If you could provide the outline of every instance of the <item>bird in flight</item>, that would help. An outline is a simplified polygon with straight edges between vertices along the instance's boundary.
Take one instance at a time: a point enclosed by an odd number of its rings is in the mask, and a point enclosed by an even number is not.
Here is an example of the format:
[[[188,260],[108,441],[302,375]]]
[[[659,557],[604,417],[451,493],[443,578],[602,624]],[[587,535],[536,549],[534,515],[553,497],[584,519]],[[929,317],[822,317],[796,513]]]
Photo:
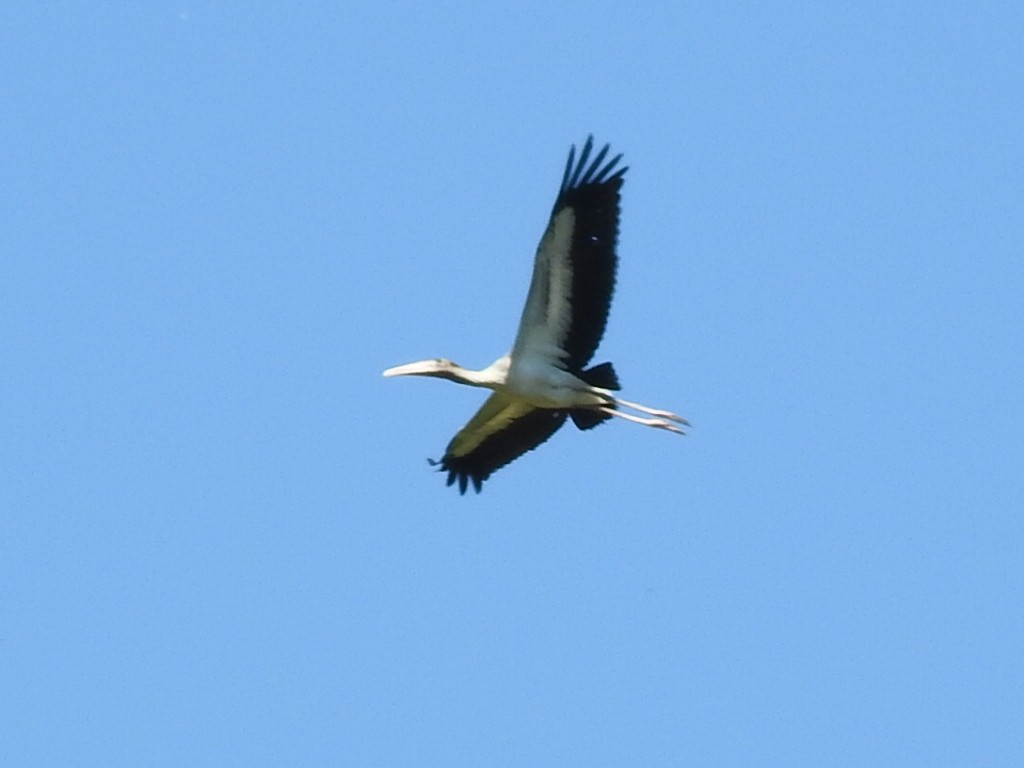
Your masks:
[[[588,367],[606,327],[615,280],[620,192],[627,167],[620,167],[621,154],[606,161],[610,147],[606,144],[592,159],[593,137],[588,138],[577,158],[575,145],[571,148],[549,223],[537,249],[530,287],[511,352],[480,371],[466,369],[446,359],[431,359],[390,368],[382,372],[385,377],[415,375],[441,378],[494,391],[480,409],[449,443],[441,460],[429,462],[447,473],[447,486],[457,484],[461,495],[471,485],[478,493],[492,473],[545,442],[570,418],[579,430],[589,430],[613,417],[683,435],[687,420],[675,414],[624,400],[613,394],[621,388],[611,362]]]

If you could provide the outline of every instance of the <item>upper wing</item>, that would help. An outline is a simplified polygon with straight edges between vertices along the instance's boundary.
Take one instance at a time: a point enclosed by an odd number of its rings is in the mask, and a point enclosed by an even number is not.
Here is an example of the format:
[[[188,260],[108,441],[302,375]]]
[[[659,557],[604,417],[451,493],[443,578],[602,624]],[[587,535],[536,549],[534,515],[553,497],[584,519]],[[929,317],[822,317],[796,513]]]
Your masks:
[[[543,443],[562,426],[567,417],[567,412],[545,409],[537,409],[525,404],[513,401],[498,392],[491,395],[477,413],[453,438],[440,461],[430,463],[439,465],[441,470],[448,472],[447,486],[458,482],[460,494],[464,494],[470,482],[478,493],[483,482],[495,471]]]
[[[593,138],[589,137],[576,162],[574,146],[570,151],[562,181],[549,224],[538,247],[529,292],[512,352],[512,364],[529,354],[542,356],[550,362],[573,372],[579,372],[591,359],[604,332],[615,282],[620,192],[626,167],[617,168],[621,154],[605,162],[610,146],[606,144],[591,161]]]

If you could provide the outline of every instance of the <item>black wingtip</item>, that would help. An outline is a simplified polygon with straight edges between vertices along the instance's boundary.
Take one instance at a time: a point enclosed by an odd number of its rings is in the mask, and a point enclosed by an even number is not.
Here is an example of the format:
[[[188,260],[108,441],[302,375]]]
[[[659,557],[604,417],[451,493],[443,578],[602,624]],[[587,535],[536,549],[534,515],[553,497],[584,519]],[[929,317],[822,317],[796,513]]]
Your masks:
[[[472,487],[475,493],[479,494],[482,490],[483,479],[475,475],[471,475],[466,473],[457,473],[454,471],[450,471],[447,485],[450,486],[457,480],[460,495],[465,495],[467,490]]]
[[[570,175],[574,164],[576,148],[575,145],[571,145],[563,175],[560,190],[568,188]]]
[[[576,145],[571,145],[563,176],[560,193],[581,186],[591,183],[603,183],[623,176],[628,169],[628,166],[617,168],[623,154],[616,155],[606,162],[605,161],[610,151],[610,144],[605,144],[591,161],[591,155],[594,148],[593,134],[590,134],[577,156]]]
[[[481,492],[484,478],[462,471],[450,468],[447,463],[445,458],[438,460],[427,458],[428,464],[432,467],[436,467],[438,472],[447,472],[446,483],[446,487],[450,487],[457,484],[460,495],[464,495],[471,484],[476,494]]]

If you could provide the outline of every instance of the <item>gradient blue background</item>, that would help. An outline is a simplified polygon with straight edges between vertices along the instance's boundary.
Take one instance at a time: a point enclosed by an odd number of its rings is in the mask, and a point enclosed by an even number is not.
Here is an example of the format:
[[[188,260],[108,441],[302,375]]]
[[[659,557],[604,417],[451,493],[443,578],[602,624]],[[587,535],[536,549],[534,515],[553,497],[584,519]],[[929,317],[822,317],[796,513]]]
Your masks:
[[[1019,3],[214,3],[7,3],[0,15],[0,760],[4,766],[1016,766],[1024,765],[1024,99],[1024,11]],[[458,497],[428,465],[484,398],[480,391],[428,380],[381,380],[384,367],[438,355],[480,368],[508,349],[568,147],[592,133],[626,155],[620,281],[600,360],[615,361],[628,398],[684,413],[695,425],[686,439],[617,422],[585,435],[570,429],[494,477],[480,496]]]

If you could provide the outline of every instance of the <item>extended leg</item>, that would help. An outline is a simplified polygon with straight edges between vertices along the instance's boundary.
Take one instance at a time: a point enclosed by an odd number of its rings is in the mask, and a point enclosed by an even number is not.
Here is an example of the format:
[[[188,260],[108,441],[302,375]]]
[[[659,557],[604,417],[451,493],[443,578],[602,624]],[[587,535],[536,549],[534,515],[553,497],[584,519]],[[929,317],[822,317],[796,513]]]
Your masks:
[[[665,430],[685,436],[685,432],[678,426],[662,419],[656,418],[646,419],[630,414],[624,413],[613,408],[607,407],[599,407],[598,410],[603,413],[630,421],[642,425]],[[686,424],[685,420],[680,419],[676,417],[682,423]]]
[[[639,404],[613,397],[613,401],[618,405],[642,412],[662,419],[666,419],[689,426],[689,422],[684,418],[668,411],[650,408]]]

